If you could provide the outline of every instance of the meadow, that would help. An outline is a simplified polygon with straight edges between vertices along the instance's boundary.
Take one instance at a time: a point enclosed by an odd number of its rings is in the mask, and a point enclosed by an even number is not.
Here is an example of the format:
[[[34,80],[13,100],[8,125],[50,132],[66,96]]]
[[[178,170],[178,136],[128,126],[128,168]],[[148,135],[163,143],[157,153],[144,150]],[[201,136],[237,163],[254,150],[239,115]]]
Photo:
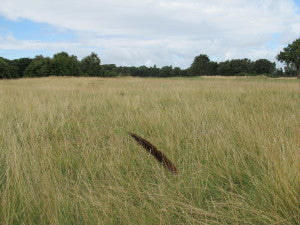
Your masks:
[[[249,78],[245,77],[229,78],[214,77],[180,78],[83,78],[50,77],[0,81],[0,224],[88,224],[216,224],[252,224],[285,225],[300,224],[300,81],[296,79]],[[179,173],[175,175],[167,171],[151,156],[129,136],[127,132],[133,132],[145,138],[166,154],[171,161],[177,166]]]

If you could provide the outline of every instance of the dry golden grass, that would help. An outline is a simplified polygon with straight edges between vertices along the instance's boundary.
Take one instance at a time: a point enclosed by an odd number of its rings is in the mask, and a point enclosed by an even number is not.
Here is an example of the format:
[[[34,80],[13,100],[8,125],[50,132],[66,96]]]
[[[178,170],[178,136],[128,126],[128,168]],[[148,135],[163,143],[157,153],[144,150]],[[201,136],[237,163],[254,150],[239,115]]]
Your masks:
[[[299,80],[252,78],[224,79],[216,78],[164,79],[118,78],[112,79],[90,78],[49,78],[36,79],[0,80],[0,224],[165,224],[299,224],[300,218],[300,132],[299,125],[300,99]],[[177,176],[170,174],[128,136],[129,131],[144,137],[164,152],[181,171]]]

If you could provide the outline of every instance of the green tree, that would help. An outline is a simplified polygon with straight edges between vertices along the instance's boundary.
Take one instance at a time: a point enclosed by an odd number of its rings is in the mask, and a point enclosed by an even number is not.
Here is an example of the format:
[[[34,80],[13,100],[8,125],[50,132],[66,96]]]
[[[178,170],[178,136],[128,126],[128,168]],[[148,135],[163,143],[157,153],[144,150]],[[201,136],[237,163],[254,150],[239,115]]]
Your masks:
[[[110,72],[114,69],[118,67],[114,64],[105,64],[100,67],[102,67],[101,70],[101,76],[109,76],[106,74],[111,74],[106,72],[106,71],[110,71]]]
[[[41,55],[37,56],[36,56],[25,70],[24,72],[24,76],[27,77],[42,77],[46,76],[53,75],[53,65],[51,59],[47,57],[44,57]]]
[[[210,66],[210,60],[208,56],[203,54],[199,54],[201,55],[195,57],[193,62],[190,68],[190,72],[192,76],[197,76],[206,75],[210,74],[210,70],[209,72]]]
[[[277,60],[286,64],[286,66],[291,67],[295,67],[297,72],[297,76],[299,80],[300,78],[300,38],[298,38],[291,44],[290,44],[281,51],[277,56]]]
[[[18,78],[18,74],[17,69],[16,67],[12,65],[10,60],[0,57],[0,79],[10,78],[8,79],[14,78]]]
[[[16,67],[17,71],[19,77],[23,77],[24,75],[24,73],[26,69],[30,64],[32,61],[32,59],[28,58],[22,58],[18,59],[12,60],[12,65]]]
[[[257,74],[273,74],[276,70],[275,63],[273,63],[266,59],[259,59],[254,62],[254,72]]]
[[[228,61],[220,62],[217,70],[219,72],[217,73],[223,76],[232,75],[233,75],[232,72],[231,68],[230,61],[226,60]]]
[[[18,59],[15,59],[11,61],[12,65],[17,69],[17,74],[18,72],[19,77],[23,77],[24,75],[24,73],[26,69],[30,64],[32,61],[32,59],[28,58],[22,58]]]
[[[11,78],[11,73],[9,64],[4,60],[6,59],[0,58],[0,79],[9,78]]]
[[[158,77],[160,72],[160,69],[156,67],[158,66],[155,65],[154,66],[150,68],[150,72],[151,76]]]
[[[289,77],[293,77],[297,76],[297,71],[296,67],[292,64],[288,64],[290,65],[286,65],[284,68],[284,76]]]
[[[107,70],[103,71],[103,72],[102,76],[107,77],[117,77],[119,74],[113,70],[109,71],[111,70]]]
[[[253,73],[253,64],[250,59],[245,58],[243,59],[236,59],[230,60],[230,64],[231,72],[232,75],[247,75]]]
[[[210,61],[209,64],[209,75],[217,75],[218,73],[218,68],[219,64],[216,62]]]
[[[165,66],[161,68],[160,71],[159,76],[162,77],[172,77],[173,75],[173,70],[172,66]]]
[[[77,61],[77,57],[72,55],[70,56],[65,52],[61,52],[56,54],[53,56],[53,65],[52,72],[51,70],[52,75],[65,76],[77,76],[81,75],[80,65],[78,59]]]
[[[101,69],[100,65],[101,61],[97,54],[93,52],[88,56],[86,57],[81,60],[81,69],[84,75],[91,76],[100,76],[101,74]]]
[[[179,77],[181,73],[181,69],[179,67],[175,67],[173,70],[173,75],[177,77],[178,75]]]
[[[228,60],[224,62],[219,63],[217,70],[220,75],[226,75],[224,76],[231,75],[238,75],[238,76],[251,74],[255,73],[253,71],[253,64],[250,59],[244,58],[246,59],[235,59],[228,61]]]

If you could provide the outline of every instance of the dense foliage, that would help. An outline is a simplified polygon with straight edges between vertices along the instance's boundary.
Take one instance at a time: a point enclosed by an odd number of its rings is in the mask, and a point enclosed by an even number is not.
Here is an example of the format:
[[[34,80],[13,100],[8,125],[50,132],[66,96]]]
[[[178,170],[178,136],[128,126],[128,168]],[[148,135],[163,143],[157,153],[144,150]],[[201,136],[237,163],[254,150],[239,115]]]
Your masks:
[[[300,77],[300,38],[299,38],[296,40],[291,44],[290,44],[285,48],[280,53],[277,57],[278,60],[285,63],[286,65],[286,70],[289,70],[290,72],[294,72],[295,75],[296,73],[299,79]]]
[[[18,72],[16,67],[8,60],[1,57],[0,58],[0,79],[3,78],[17,78],[18,76]]]
[[[159,68],[154,65],[153,67],[141,66],[137,67],[131,66],[117,66],[114,64],[101,65],[101,61],[96,53],[92,53],[88,56],[79,61],[76,56],[63,52],[57,53],[51,58],[40,55],[32,59],[28,58],[24,58],[12,60],[5,59],[0,57],[0,78],[38,77],[49,76],[99,76],[104,77],[127,76],[152,77],[166,77],[189,76],[214,75],[231,76],[246,76],[265,75],[274,77],[283,76],[300,76],[300,39],[298,39],[286,47],[277,57],[278,60],[286,64],[284,69],[276,69],[275,63],[265,59],[259,59],[255,61],[248,59],[234,59],[221,62],[217,62],[211,61],[207,55],[201,54],[195,57],[190,67],[186,69],[182,69],[178,67],[166,66]]]

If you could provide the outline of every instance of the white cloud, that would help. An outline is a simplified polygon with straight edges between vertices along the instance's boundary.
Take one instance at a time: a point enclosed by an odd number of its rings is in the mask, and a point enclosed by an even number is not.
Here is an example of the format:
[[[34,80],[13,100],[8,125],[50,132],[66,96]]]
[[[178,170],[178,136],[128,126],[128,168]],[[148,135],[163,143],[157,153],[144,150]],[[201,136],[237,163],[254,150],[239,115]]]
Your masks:
[[[65,42],[57,43],[45,42],[33,40],[17,40],[12,34],[4,36],[0,36],[0,49],[5,50],[51,50],[55,50],[59,48],[68,49],[79,47],[80,45],[79,43],[75,43]]]
[[[292,0],[199,0],[94,0],[26,0],[1,0],[0,14],[14,20],[25,18],[37,22],[44,22],[62,29],[69,29],[75,31],[79,36],[78,41],[67,43],[47,43],[40,41],[18,41],[12,37],[1,40],[0,49],[13,49],[22,48],[67,50],[76,53],[81,56],[91,50],[98,52],[105,63],[116,63],[120,65],[135,65],[148,64],[183,66],[189,66],[195,56],[201,53],[209,55],[212,59],[221,60],[232,58],[242,58],[247,57],[252,59],[263,58],[275,60],[275,55],[284,45],[300,36],[300,16],[296,11],[296,6]],[[274,34],[281,34],[281,42],[272,48],[265,46],[271,40]]]

